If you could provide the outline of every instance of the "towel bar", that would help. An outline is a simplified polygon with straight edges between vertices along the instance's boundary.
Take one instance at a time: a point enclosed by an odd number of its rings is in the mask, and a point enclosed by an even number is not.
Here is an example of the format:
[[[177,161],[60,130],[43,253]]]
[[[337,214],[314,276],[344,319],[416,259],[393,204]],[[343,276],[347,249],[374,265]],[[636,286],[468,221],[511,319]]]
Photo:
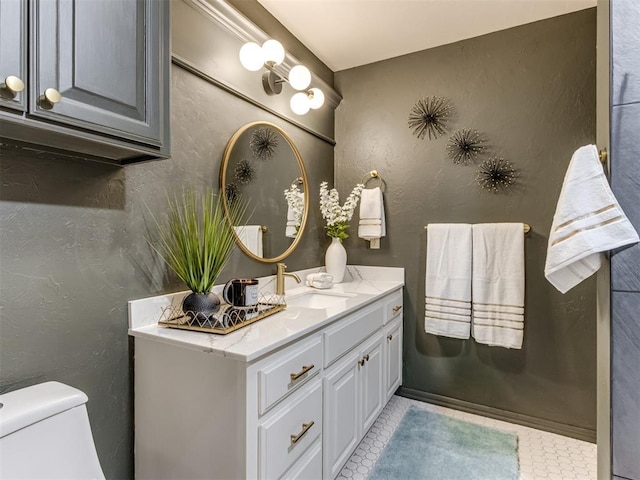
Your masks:
[[[605,148],[600,150],[599,151],[599,159],[602,164],[606,164],[608,156],[607,149]]]
[[[526,234],[530,232],[531,230],[530,224],[524,223],[524,234]],[[426,230],[428,229],[428,225],[425,225],[424,228]]]

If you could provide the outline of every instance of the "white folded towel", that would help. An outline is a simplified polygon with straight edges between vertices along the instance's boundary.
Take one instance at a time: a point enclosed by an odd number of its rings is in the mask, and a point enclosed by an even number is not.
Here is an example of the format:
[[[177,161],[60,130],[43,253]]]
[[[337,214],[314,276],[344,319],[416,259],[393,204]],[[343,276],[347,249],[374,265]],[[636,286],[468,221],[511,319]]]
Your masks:
[[[425,282],[425,332],[433,334],[462,339],[468,339],[470,334],[471,310],[472,229],[470,224],[430,224],[427,233],[426,275]]]
[[[233,226],[236,234],[240,240],[249,251],[258,257],[263,257],[263,238],[262,226],[258,225],[248,225],[244,226]]]
[[[522,347],[524,328],[525,269],[524,258],[524,223],[500,223],[498,224],[473,224],[473,268],[472,280],[473,302],[473,320],[472,333],[475,340],[479,343],[517,349]]]
[[[597,148],[593,145],[587,145],[579,148],[573,155],[566,174],[556,209],[549,237],[545,271],[545,276],[560,292],[564,293],[597,271],[602,263],[602,252],[640,241],[638,235],[619,205],[610,188],[598,156]]]
[[[384,210],[383,195],[379,186],[372,189],[365,189],[361,192],[358,237],[370,241],[370,249],[380,249],[380,238],[386,236],[386,230]]]
[[[297,190],[293,193],[298,196],[298,200],[295,206],[288,202],[287,221],[285,231],[285,236],[289,238],[295,238],[301,223],[302,217],[304,210],[304,193]]]
[[[333,286],[333,276],[326,273],[320,272],[318,273],[314,273],[307,275],[306,280],[306,285],[311,287],[323,289],[330,288]]]

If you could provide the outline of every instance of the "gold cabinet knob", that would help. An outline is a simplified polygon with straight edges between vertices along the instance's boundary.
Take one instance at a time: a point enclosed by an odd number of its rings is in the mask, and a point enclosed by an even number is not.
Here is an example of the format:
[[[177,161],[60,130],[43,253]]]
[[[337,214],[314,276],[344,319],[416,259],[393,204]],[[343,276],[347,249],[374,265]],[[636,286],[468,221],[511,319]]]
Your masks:
[[[0,85],[0,89],[6,90],[14,94],[16,94],[23,91],[25,87],[24,83],[19,77],[12,75],[5,77],[4,82]]]
[[[55,103],[61,102],[60,101],[62,97],[61,95],[56,89],[52,88],[47,88],[44,92],[43,96],[45,100],[52,104],[57,104]]]
[[[63,98],[60,92],[53,88],[47,88],[44,92],[39,98],[39,104],[41,108],[48,110],[52,108],[57,103]]]

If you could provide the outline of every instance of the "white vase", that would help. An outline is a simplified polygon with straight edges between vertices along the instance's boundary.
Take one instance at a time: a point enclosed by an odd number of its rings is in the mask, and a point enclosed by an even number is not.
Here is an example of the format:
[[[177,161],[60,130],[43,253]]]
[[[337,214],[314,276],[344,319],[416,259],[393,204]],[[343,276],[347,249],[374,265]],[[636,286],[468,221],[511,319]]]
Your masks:
[[[347,255],[346,250],[339,238],[332,238],[332,242],[328,248],[325,255],[325,264],[327,273],[333,276],[333,282],[338,283],[342,282],[344,277],[347,261]]]

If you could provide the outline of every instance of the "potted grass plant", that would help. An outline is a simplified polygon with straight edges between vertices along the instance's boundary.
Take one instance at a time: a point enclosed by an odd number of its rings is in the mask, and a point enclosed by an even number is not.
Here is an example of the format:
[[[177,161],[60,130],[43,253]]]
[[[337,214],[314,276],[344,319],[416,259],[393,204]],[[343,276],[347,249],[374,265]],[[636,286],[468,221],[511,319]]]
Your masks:
[[[157,230],[157,240],[149,244],[164,262],[192,292],[183,299],[182,310],[192,320],[196,320],[200,323],[209,319],[220,307],[220,298],[211,292],[216,280],[228,261],[235,245],[233,225],[241,225],[246,208],[242,201],[235,201],[229,207],[225,218],[222,195],[216,195],[210,191],[203,194],[196,194],[193,189],[185,189],[182,194],[167,198],[167,216],[163,221],[153,217]]]

